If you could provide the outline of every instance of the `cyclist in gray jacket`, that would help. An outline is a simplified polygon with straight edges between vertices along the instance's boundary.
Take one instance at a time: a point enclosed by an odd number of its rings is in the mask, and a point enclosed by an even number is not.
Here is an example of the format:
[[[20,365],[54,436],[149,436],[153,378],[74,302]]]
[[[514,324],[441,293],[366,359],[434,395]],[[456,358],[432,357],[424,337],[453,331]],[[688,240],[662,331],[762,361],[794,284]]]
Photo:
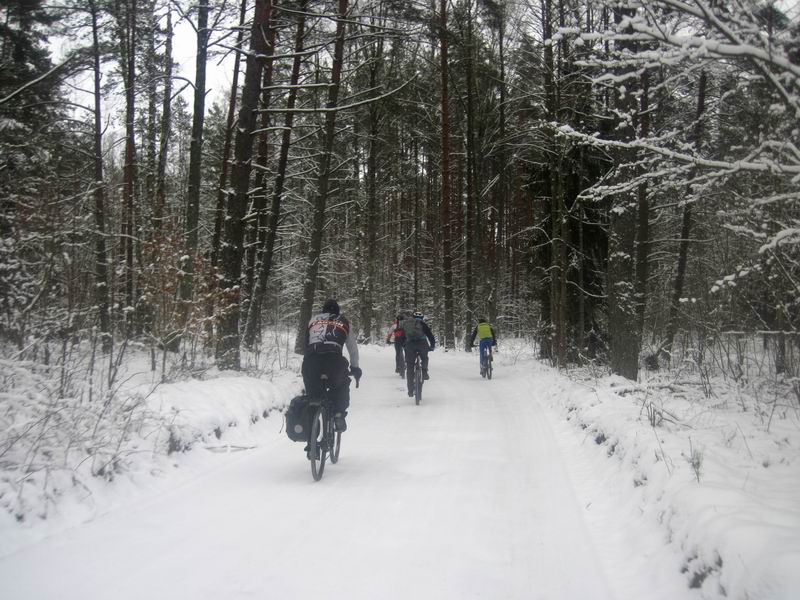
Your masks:
[[[328,377],[329,397],[334,401],[335,413],[334,420],[336,429],[343,432],[348,428],[345,419],[349,405],[350,374],[358,381],[362,374],[359,364],[358,346],[348,320],[341,314],[338,303],[333,299],[327,299],[320,313],[310,319],[307,330],[304,356],[301,370],[307,396],[318,397],[322,395],[322,387],[321,374]],[[343,355],[344,346],[348,350],[350,364]]]

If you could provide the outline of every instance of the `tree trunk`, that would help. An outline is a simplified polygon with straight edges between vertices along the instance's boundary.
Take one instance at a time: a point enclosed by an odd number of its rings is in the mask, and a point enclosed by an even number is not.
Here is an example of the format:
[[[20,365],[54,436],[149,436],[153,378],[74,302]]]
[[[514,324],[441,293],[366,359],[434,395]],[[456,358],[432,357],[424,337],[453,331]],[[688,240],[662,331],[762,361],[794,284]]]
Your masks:
[[[444,306],[444,331],[442,344],[445,349],[455,347],[454,330],[454,310],[451,234],[449,174],[449,128],[448,59],[447,20],[447,0],[440,0],[440,36],[442,133],[442,177],[441,222],[443,245],[443,284]]]
[[[154,235],[162,230],[166,200],[166,172],[169,138],[171,133],[172,79],[172,54],[173,32],[171,13],[171,7],[167,7],[167,26],[164,63],[164,86],[160,132],[160,145],[158,157],[152,224]]]
[[[216,267],[219,260],[220,242],[222,234],[225,211],[225,199],[227,195],[226,189],[228,177],[230,154],[232,145],[233,129],[236,111],[236,103],[238,92],[238,79],[240,71],[240,63],[242,48],[244,26],[246,15],[247,0],[242,0],[240,8],[240,16],[233,70],[223,149],[223,154],[217,191],[217,197],[215,211],[215,222],[210,260],[212,268]]]
[[[102,147],[102,128],[101,101],[102,97],[101,80],[100,51],[98,31],[98,11],[94,0],[89,0],[92,24],[94,82],[94,170],[95,188],[93,193],[95,203],[94,212],[96,232],[95,237],[95,301],[98,308],[103,351],[107,353],[111,348],[111,330],[109,312],[109,298],[107,254],[105,240],[105,193],[104,170]]]
[[[181,266],[182,276],[180,286],[180,311],[179,326],[185,330],[188,322],[194,291],[194,260],[198,244],[200,193],[206,88],[206,68],[209,33],[208,26],[208,0],[198,0],[197,46],[192,131],[190,150],[189,175],[185,224],[185,238],[184,255]]]
[[[266,237],[250,307],[243,340],[248,347],[254,343],[257,331],[258,317],[261,312],[273,261],[274,250],[281,213],[281,207],[286,178],[291,137],[297,93],[305,35],[305,10],[308,0],[303,0],[300,5],[294,47],[295,54],[290,79],[290,87],[287,99],[287,110],[285,114],[278,160],[277,171],[272,194],[272,199],[268,219]]]
[[[500,80],[499,84],[499,93],[500,97],[499,112],[500,161],[498,173],[497,192],[497,220],[494,261],[494,294],[488,308],[490,321],[495,322],[502,297],[501,291],[502,273],[508,271],[508,251],[506,243],[506,198],[508,191],[508,186],[506,180],[506,171],[508,167],[509,157],[506,148],[506,120],[505,113],[506,91],[505,72],[504,39],[505,29],[504,25],[505,15],[505,10],[501,4],[498,32]]]
[[[239,125],[236,131],[232,184],[233,192],[227,205],[224,232],[225,242],[222,246],[221,259],[221,285],[227,304],[220,310],[216,356],[220,369],[240,369],[240,340],[239,323],[240,319],[241,279],[244,232],[244,219],[247,206],[256,119],[260,90],[262,63],[258,57],[270,55],[273,49],[267,47],[266,39],[272,5],[270,0],[256,0],[241,104],[239,112]]]
[[[611,338],[610,351],[611,372],[635,381],[638,375],[638,358],[639,352],[636,319],[635,282],[634,268],[636,225],[636,204],[630,194],[625,193],[615,199],[610,218],[608,276],[609,325]],[[616,104],[617,113],[632,116],[636,110],[634,94],[629,91],[622,93],[617,89]],[[636,133],[628,121],[618,123],[617,132],[620,141],[631,141]],[[625,148],[619,152],[618,161],[619,165],[632,165],[635,161],[635,154]],[[633,9],[615,8],[614,13],[615,22],[619,25],[625,16],[633,16]],[[616,43],[620,49],[633,49],[635,42],[623,41]],[[632,176],[629,169],[621,170],[621,177]],[[620,33],[630,33],[626,30]]]
[[[325,114],[324,142],[320,159],[314,208],[312,228],[308,259],[303,286],[303,294],[300,307],[296,340],[294,349],[296,353],[303,354],[305,350],[305,341],[308,323],[311,317],[316,288],[321,255],[326,203],[329,190],[330,176],[330,166],[335,136],[336,110],[343,62],[347,8],[348,0],[338,0],[338,7],[335,43],[331,78],[326,106],[328,110]]]
[[[121,230],[125,264],[125,294],[126,306],[130,309],[135,308],[134,231],[134,213],[136,176],[135,113],[135,51],[137,30],[136,25],[136,0],[129,0],[122,9],[124,13],[117,15],[121,40],[121,61],[124,75],[126,107],[125,122],[125,143],[123,177],[123,218]]]
[[[480,271],[477,267],[477,256],[481,254],[480,244],[482,227],[480,222],[481,212],[477,186],[474,123],[474,50],[472,5],[471,0],[468,3],[465,68],[467,110],[466,119],[466,156],[467,160],[466,189],[467,203],[465,229],[465,300],[464,329],[462,342],[464,349],[468,350],[469,338],[475,317],[475,297],[476,281],[475,272]]]
[[[542,233],[537,234],[542,275],[540,296],[542,320],[545,330],[542,335],[541,348],[541,357],[553,359],[556,365],[560,365],[561,347],[563,338],[559,320],[559,278],[555,275],[559,265],[558,260],[557,241],[560,231],[559,208],[562,195],[559,176],[561,168],[560,151],[553,132],[549,126],[546,131],[549,158],[547,163],[546,182],[547,191],[542,201]],[[557,119],[555,68],[553,45],[551,42],[544,47],[544,80],[545,102],[548,118],[551,122]],[[552,4],[550,0],[542,0],[542,17],[543,35],[545,39],[551,39],[553,34],[552,13]]]
[[[665,344],[663,348],[664,352],[671,353],[678,324],[678,313],[684,285],[688,257],[689,241],[692,224],[692,208],[691,199],[692,189],[690,184],[687,189],[683,212],[676,275],[670,306],[667,335]],[[705,110],[706,72],[701,71],[698,89],[698,98],[694,136],[695,147],[699,153],[701,145],[701,139],[703,130],[702,123],[702,117]],[[695,169],[691,169],[688,180],[694,179]]]
[[[377,246],[378,209],[377,184],[378,157],[380,150],[379,142],[380,114],[378,102],[374,101],[368,105],[369,125],[369,139],[367,153],[366,189],[367,195],[366,228],[365,237],[366,245],[364,258],[367,264],[366,279],[363,283],[364,289],[364,297],[361,309],[362,321],[362,329],[367,339],[371,337],[372,326],[375,319],[374,311],[375,295],[375,284],[378,268],[378,254],[375,250]],[[373,98],[378,95],[378,74],[382,64],[384,44],[383,38],[373,43],[372,49],[369,53],[369,86]]]
[[[146,148],[146,161],[145,189],[147,202],[152,202],[155,197],[155,181],[157,170],[157,99],[158,79],[156,53],[156,33],[158,20],[155,13],[156,5],[155,0],[148,0],[147,8],[148,12],[147,49],[147,69],[148,87],[147,91],[148,105],[147,111]],[[151,239],[153,231],[149,231],[147,238]]]
[[[266,60],[262,88],[260,129],[256,163],[260,168],[256,170],[254,177],[252,208],[248,234],[245,261],[245,280],[242,315],[243,320],[248,324],[257,269],[256,265],[258,261],[263,259],[263,252],[266,241],[269,216],[266,209],[268,193],[266,187],[266,170],[269,160],[269,134],[268,129],[270,122],[271,87],[273,80],[274,62],[271,57]],[[274,48],[278,29],[272,22],[269,28],[267,43],[269,47]],[[260,302],[258,311],[253,313],[255,332],[260,331],[261,317]],[[248,347],[255,341],[255,337],[249,342]]]
[[[649,203],[647,183],[643,181],[638,188],[638,222],[636,238],[636,297],[637,319],[637,332],[640,348],[643,340],[645,312],[647,300],[647,285],[649,274]],[[649,73],[646,69],[641,76],[642,93],[640,99],[640,109],[639,113],[640,127],[640,134],[642,139],[647,139],[649,135],[650,124],[649,109]]]

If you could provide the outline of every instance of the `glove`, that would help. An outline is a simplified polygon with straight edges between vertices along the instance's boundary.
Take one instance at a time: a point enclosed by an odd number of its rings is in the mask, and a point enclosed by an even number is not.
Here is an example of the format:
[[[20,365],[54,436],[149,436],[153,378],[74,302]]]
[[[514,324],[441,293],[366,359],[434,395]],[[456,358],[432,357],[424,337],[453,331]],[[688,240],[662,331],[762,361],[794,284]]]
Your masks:
[[[435,346],[431,346],[429,350],[429,352],[433,352],[435,350]]]
[[[363,373],[361,368],[357,367],[350,367],[350,373],[355,379],[358,384],[359,379],[361,378]]]

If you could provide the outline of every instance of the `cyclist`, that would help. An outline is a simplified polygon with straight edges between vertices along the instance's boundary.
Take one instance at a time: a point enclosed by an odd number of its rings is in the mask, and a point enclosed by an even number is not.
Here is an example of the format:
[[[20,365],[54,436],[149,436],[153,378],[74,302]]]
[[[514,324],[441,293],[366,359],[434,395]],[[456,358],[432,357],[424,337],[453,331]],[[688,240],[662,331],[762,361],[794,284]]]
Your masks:
[[[474,347],[474,343],[476,336],[480,340],[479,344],[480,364],[481,374],[484,374],[486,366],[486,355],[490,346],[497,347],[496,335],[494,329],[484,317],[478,318],[478,323],[472,333],[470,343],[470,347]]]
[[[422,372],[424,381],[429,379],[428,364],[428,353],[435,350],[435,339],[429,327],[425,322],[423,312],[415,310],[411,318],[406,318],[400,322],[405,335],[405,361],[407,366],[406,373],[408,396],[414,397],[414,372],[412,366],[415,361],[415,355],[420,354]]]
[[[340,314],[339,304],[333,299],[328,299],[324,304],[320,313],[311,318],[307,327],[304,357],[301,370],[307,396],[318,399],[322,394],[321,375],[326,375],[329,388],[329,396],[333,402],[335,409],[334,421],[336,430],[343,432],[348,428],[345,419],[349,405],[350,374],[358,381],[362,375],[362,371],[359,367],[359,356],[357,343],[347,318]],[[343,349],[346,345],[350,359],[350,365],[343,355]]]
[[[395,372],[403,376],[405,372],[404,350],[403,348],[405,339],[400,324],[405,316],[399,313],[391,324],[387,333],[386,340],[387,344],[394,343],[396,358],[396,368]]]

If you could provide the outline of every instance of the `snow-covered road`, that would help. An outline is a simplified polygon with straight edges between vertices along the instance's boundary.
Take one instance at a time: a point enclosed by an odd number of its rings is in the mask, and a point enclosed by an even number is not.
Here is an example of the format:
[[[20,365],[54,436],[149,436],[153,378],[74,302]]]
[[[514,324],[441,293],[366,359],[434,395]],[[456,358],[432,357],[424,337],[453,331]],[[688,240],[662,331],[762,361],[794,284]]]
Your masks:
[[[391,373],[394,356],[389,348],[362,350],[363,381],[354,392],[339,464],[327,464],[323,481],[314,483],[301,444],[292,444],[281,431],[277,415],[253,427],[256,449],[226,454],[194,450],[208,464],[197,476],[179,479],[131,507],[116,510],[0,559],[0,597],[7,600],[306,599],[574,599],[578,600],[694,598],[677,571],[665,577],[665,565],[648,560],[631,540],[651,540],[657,534],[632,518],[629,531],[614,531],[625,520],[625,507],[608,502],[588,519],[585,490],[609,485],[592,468],[578,435],[557,420],[541,400],[552,381],[498,360],[495,379],[481,380],[474,355],[432,353],[431,372],[420,407],[406,396],[403,381]]]

